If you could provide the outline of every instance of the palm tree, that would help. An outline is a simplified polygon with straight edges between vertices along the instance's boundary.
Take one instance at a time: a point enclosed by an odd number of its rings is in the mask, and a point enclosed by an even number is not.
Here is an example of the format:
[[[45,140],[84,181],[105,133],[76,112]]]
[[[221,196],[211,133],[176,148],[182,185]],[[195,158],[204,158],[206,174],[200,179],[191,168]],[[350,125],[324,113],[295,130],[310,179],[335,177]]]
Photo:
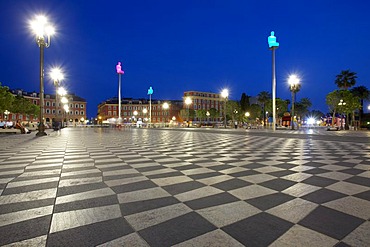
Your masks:
[[[342,70],[341,73],[336,76],[335,84],[339,87],[337,88],[348,90],[348,89],[356,84],[357,74],[356,72],[352,72],[349,70]]]
[[[266,103],[268,103],[271,98],[271,94],[270,93],[266,91],[264,91],[260,92],[257,96],[257,101],[262,104],[263,114],[263,125],[266,126],[266,116],[265,109]]]
[[[360,97],[360,106],[361,104],[359,111],[359,121],[361,124],[361,118],[363,115],[363,110],[364,100],[370,99],[370,91],[364,86],[357,86],[359,87],[355,87],[350,90],[353,95],[358,97],[359,99]]]

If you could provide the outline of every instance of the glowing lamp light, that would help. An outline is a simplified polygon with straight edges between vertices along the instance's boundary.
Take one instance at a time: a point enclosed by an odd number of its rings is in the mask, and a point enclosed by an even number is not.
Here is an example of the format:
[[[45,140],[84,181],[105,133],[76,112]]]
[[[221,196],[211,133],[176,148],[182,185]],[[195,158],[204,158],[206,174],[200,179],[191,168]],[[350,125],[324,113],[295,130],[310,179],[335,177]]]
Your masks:
[[[228,98],[229,94],[229,93],[228,89],[223,89],[221,93],[221,96],[224,98]]]
[[[44,16],[37,16],[35,20],[31,21],[30,24],[32,30],[35,35],[39,37],[44,37],[44,35],[48,35],[49,36],[54,34],[55,33],[55,29],[50,25],[48,25],[48,22],[46,17]]]
[[[317,121],[315,119],[311,117],[312,118],[308,118],[307,123],[307,124],[312,125]]]
[[[190,105],[192,102],[191,98],[189,97],[188,97],[185,99],[185,103],[186,105]]]
[[[67,93],[66,89],[62,87],[59,87],[58,90],[58,94],[62,96],[66,95]]]

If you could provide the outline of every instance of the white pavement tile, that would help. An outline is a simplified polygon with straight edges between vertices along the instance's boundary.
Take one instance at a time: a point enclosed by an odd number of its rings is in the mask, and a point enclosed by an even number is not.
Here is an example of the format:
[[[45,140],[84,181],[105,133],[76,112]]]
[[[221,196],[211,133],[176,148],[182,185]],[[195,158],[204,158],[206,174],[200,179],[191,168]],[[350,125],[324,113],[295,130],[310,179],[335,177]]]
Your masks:
[[[269,247],[278,247],[282,246],[289,247],[305,246],[316,247],[331,247],[337,244],[338,240],[334,239],[330,237],[315,231],[309,229],[299,225],[295,225],[286,232],[286,233],[273,242]]]
[[[262,196],[272,194],[277,193],[277,191],[258,185],[252,185],[244,187],[229,191],[229,193],[237,197],[242,200],[244,200]]]
[[[36,179],[22,181],[14,182],[10,182],[7,186],[7,188],[21,187],[22,186],[35,185],[45,183],[60,181],[58,180],[61,178],[57,177],[51,177],[53,178]]]
[[[111,195],[115,195],[115,193],[112,189],[108,188],[104,188],[102,189],[94,190],[78,193],[73,194],[69,195],[61,196],[56,198],[56,204],[60,204],[78,201],[94,198],[97,198]]]
[[[268,210],[266,211],[269,213],[276,216],[291,222],[293,223],[297,223],[305,217],[318,206],[318,204],[307,201],[300,198],[296,198],[296,199],[286,202]]]
[[[355,184],[346,182],[345,181],[341,181],[336,183],[335,183],[328,186],[326,188],[331,190],[349,195],[353,195],[359,193],[369,190],[369,187],[367,187],[360,185]]]
[[[159,187],[157,188],[152,188],[123,193],[117,195],[119,203],[126,203],[139,201],[153,199],[171,196],[168,192],[163,189]]]
[[[370,236],[369,231],[370,227],[370,223],[369,221],[365,221],[365,222],[348,235],[343,239],[343,242],[351,246],[370,246]]]
[[[30,239],[27,239],[22,241],[16,242],[6,245],[2,246],[5,247],[25,247],[36,246],[40,247],[42,246],[46,246],[47,235],[44,235]]]
[[[146,228],[166,221],[183,215],[192,211],[189,207],[182,203],[172,205],[163,207],[134,214],[130,215],[124,217],[136,231],[138,231]]]
[[[297,197],[301,197],[305,195],[313,192],[317,190],[321,189],[321,187],[311,185],[302,183],[298,183],[282,191],[283,193],[291,195]]]
[[[51,215],[53,211],[53,205],[50,206],[49,206],[38,208],[34,208],[21,211],[14,212],[6,214],[0,214],[0,227],[28,220],[48,215]]]
[[[112,205],[108,206],[99,207],[84,209],[71,211],[58,213],[54,213],[52,219],[50,233],[66,230],[73,228],[91,224],[93,223],[100,222],[121,217],[122,216],[120,210],[119,205]]]
[[[186,192],[175,195],[175,197],[179,200],[183,202],[197,199],[221,193],[223,193],[223,191],[219,189],[213,187],[207,186],[200,188]]]
[[[196,211],[210,222],[219,228],[236,222],[244,219],[261,212],[262,211],[244,201],[231,202],[233,203],[224,204],[212,207],[211,207],[198,210]]]
[[[138,247],[149,247],[149,246],[137,233],[134,233],[115,239],[106,243],[96,246],[98,247],[114,247],[119,246]]]
[[[57,188],[51,188],[53,189],[48,189],[21,193],[9,195],[4,195],[0,197],[0,205],[14,203],[20,202],[33,201],[51,198],[56,198]]]
[[[152,179],[152,183],[153,182],[159,186],[163,186],[176,184],[185,182],[194,181],[194,180],[187,176],[175,176],[173,177],[168,177],[162,178]]]
[[[354,197],[350,196],[342,198],[332,201],[328,202],[324,204],[323,205],[341,212],[361,218],[365,220],[369,220],[370,218],[370,203],[369,201]],[[370,228],[369,230],[369,235],[370,233]]]
[[[88,177],[84,178],[80,178],[66,179],[61,179],[58,187],[66,187],[79,185],[88,184],[99,183],[103,181],[102,178],[103,177]]]

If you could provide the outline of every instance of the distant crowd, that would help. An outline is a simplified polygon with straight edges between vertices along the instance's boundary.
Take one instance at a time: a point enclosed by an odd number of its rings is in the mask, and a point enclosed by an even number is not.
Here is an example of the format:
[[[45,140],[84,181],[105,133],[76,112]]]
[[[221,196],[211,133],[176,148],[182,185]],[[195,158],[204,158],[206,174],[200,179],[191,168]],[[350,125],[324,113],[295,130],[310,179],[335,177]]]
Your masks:
[[[22,134],[28,134],[32,132],[26,128],[22,123],[20,119],[15,122],[9,120],[5,121],[2,119],[0,119],[0,129],[20,129]]]

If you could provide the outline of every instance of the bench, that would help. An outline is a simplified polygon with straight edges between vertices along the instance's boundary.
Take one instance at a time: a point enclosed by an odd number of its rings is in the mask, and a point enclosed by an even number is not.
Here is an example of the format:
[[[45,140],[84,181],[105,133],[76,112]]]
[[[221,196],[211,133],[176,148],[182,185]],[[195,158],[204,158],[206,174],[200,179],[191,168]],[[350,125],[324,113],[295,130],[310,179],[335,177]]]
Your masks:
[[[10,128],[12,129],[0,129],[0,134],[17,134],[19,133],[20,135],[21,131],[20,129]]]

